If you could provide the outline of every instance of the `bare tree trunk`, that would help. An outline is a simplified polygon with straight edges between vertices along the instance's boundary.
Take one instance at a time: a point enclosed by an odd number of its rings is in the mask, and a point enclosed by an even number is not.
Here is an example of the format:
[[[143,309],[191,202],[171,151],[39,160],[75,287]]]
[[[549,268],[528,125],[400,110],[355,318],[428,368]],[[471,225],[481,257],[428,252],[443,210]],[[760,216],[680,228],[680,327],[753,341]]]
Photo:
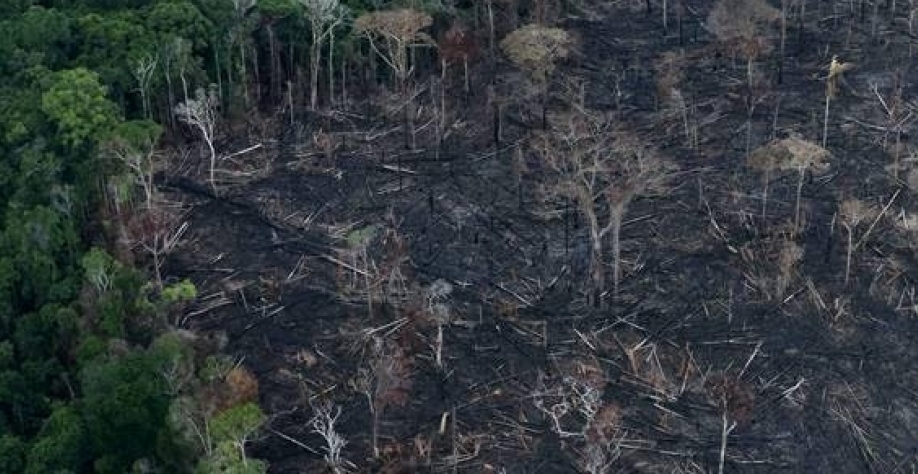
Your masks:
[[[601,238],[597,235],[592,236],[590,273],[592,282],[592,294],[590,299],[595,307],[601,306],[602,296],[605,291],[605,273],[602,261],[602,255],[603,251]]]
[[[847,232],[847,236],[848,240],[847,244],[846,267],[845,271],[844,284],[847,285],[849,280],[851,262],[853,250],[853,228],[849,225],[845,225]]]
[[[495,28],[494,19],[493,4],[493,0],[487,0],[487,9],[489,30],[488,35],[490,57],[491,56],[492,60],[496,54],[495,37]]]
[[[211,139],[206,139],[205,141],[207,144],[210,153],[209,168],[209,178],[215,197],[217,194],[217,188],[215,179],[216,157],[216,153]]]
[[[794,231],[795,233],[799,232],[800,216],[800,208],[802,189],[806,172],[806,167],[800,167],[799,172],[796,194],[795,216],[794,225]]]
[[[329,103],[334,103],[334,69],[333,64],[334,42],[334,29],[333,27],[329,30],[328,51],[327,65],[328,73],[328,93]]]
[[[766,167],[763,182],[762,212],[762,219],[763,223],[765,222],[767,215],[766,211],[767,207],[768,193],[770,181],[770,167]]]
[[[318,94],[318,80],[320,56],[320,45],[318,37],[314,34],[313,37],[313,42],[310,46],[310,106],[313,110],[317,110]]]
[[[783,83],[783,78],[785,55],[786,34],[787,28],[787,0],[782,0],[781,5],[781,24],[780,43],[778,57],[778,65],[777,84],[780,85]]]
[[[622,219],[620,214],[619,213],[614,219],[611,233],[612,235],[613,270],[613,296],[618,297],[618,291],[621,279],[621,270],[620,255],[621,251],[620,244],[620,234]]]

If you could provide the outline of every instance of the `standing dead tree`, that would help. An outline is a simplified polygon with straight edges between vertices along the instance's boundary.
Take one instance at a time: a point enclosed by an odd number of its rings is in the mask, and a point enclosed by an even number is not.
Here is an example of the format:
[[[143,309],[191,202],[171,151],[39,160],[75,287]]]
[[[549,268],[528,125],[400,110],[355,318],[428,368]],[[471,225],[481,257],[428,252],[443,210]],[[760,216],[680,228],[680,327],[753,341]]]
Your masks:
[[[425,13],[410,9],[394,9],[363,14],[355,20],[354,31],[368,39],[371,48],[392,71],[395,77],[398,90],[404,97],[404,115],[406,138],[406,146],[415,147],[414,113],[412,96],[408,91],[409,80],[415,69],[410,60],[410,51],[414,48],[435,45],[431,37],[421,31],[432,25],[433,21],[432,17]]]
[[[842,226],[845,228],[847,236],[847,246],[844,282],[847,285],[850,275],[851,262],[854,249],[853,235],[858,225],[875,217],[879,211],[869,204],[857,199],[847,199],[840,204],[839,211]]]
[[[175,112],[180,120],[200,132],[209,150],[209,180],[215,196],[217,192],[215,177],[215,171],[217,163],[217,154],[214,147],[215,131],[218,115],[217,111],[219,100],[214,90],[206,91],[199,88],[196,92],[196,98],[187,100],[175,107]]]
[[[575,205],[588,223],[591,246],[590,271],[595,303],[599,303],[605,290],[605,272],[602,260],[605,239],[610,235],[613,255],[613,294],[617,294],[621,277],[620,250],[620,232],[626,210],[635,199],[664,191],[666,183],[675,165],[659,157],[651,148],[628,133],[617,128],[617,124],[608,117],[583,111],[572,113],[558,119],[553,132],[540,132],[530,144],[549,172],[544,188],[548,201],[560,198]]]
[[[530,24],[515,30],[502,40],[500,44],[501,48],[514,64],[527,72],[538,90],[541,100],[543,129],[547,127],[547,109],[549,82],[557,61],[567,57],[571,52],[573,45],[573,40],[567,32],[558,28],[551,28]]]
[[[751,91],[753,86],[755,61],[759,56],[768,52],[771,48],[771,39],[768,34],[774,23],[781,19],[781,12],[773,7],[763,0],[720,0],[711,11],[707,19],[706,26],[717,38],[728,46],[731,50],[744,56],[746,60],[747,83]]]
[[[144,117],[146,119],[150,119],[151,115],[150,92],[152,83],[157,65],[157,60],[155,56],[151,55],[146,55],[133,63],[132,74],[138,85],[137,91],[140,93]]]
[[[142,209],[134,214],[129,224],[128,229],[130,240],[134,247],[148,254],[151,258],[154,275],[159,288],[163,288],[162,270],[166,256],[176,249],[188,227],[187,221],[183,221],[183,209],[179,203],[161,203],[155,207]]]
[[[366,396],[372,416],[371,435],[371,443],[374,457],[378,458],[381,453],[378,447],[379,427],[381,416],[386,408],[390,406],[404,406],[409,402],[413,384],[412,373],[412,366],[413,362],[408,354],[396,344],[377,336],[373,336],[367,359],[364,366],[360,368],[355,384],[355,388]]]
[[[181,218],[181,206],[165,201],[154,185],[154,176],[157,169],[157,153],[156,146],[163,128],[151,122],[124,122],[114,133],[112,139],[103,146],[102,151],[121,165],[134,186],[132,189],[117,191],[113,199],[118,216],[119,242],[135,251],[140,251],[148,255],[152,261],[153,273],[158,286],[162,288],[162,268],[166,256],[176,248],[188,226]],[[130,198],[137,188],[143,195],[143,202],[137,203]],[[122,210],[121,205],[126,202],[131,203]]]
[[[869,128],[882,131],[882,148],[889,151],[893,159],[892,169],[894,179],[898,179],[901,164],[902,136],[909,131],[915,119],[912,107],[903,100],[903,88],[901,74],[897,74],[889,96],[885,97],[880,93],[878,84],[872,84],[871,88],[882,110],[884,118],[882,125],[874,125]],[[890,134],[894,141],[890,144]]]
[[[807,171],[822,173],[828,169],[831,153],[823,147],[794,135],[784,139],[774,141],[756,150],[750,157],[750,164],[766,171],[766,197],[767,195],[767,177],[769,172],[774,169],[785,171],[795,171],[798,175],[796,190],[794,226],[794,234],[800,231],[800,211],[802,191]]]
[[[827,135],[828,131],[829,115],[831,99],[837,95],[838,89],[838,82],[841,78],[842,74],[853,67],[853,63],[844,63],[838,60],[837,56],[833,56],[828,68],[828,73],[826,77],[825,104],[822,143],[822,147],[825,148],[827,143]]]
[[[318,93],[319,73],[322,47],[327,41],[329,45],[328,68],[330,76],[333,72],[333,62],[334,30],[341,25],[347,17],[348,9],[337,0],[299,0],[305,11],[306,18],[309,22],[311,33],[310,56],[310,104],[312,109],[316,109],[318,102]],[[332,87],[334,81],[330,79],[328,87]],[[333,91],[329,90],[329,97],[333,99]]]
[[[781,17],[781,12],[762,0],[720,0],[711,11],[707,19],[707,28],[734,53],[743,56],[746,60],[746,80],[747,84],[746,105],[747,118],[746,123],[746,155],[748,156],[752,146],[752,115],[763,94],[757,92],[755,77],[755,62],[760,56],[769,52],[772,47],[771,28]]]

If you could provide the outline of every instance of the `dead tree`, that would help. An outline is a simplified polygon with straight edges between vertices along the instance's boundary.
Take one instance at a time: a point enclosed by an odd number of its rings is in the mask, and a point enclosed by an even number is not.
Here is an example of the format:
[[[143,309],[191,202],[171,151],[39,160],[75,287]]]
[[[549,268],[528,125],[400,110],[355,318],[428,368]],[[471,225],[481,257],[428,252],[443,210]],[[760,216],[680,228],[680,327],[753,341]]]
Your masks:
[[[166,257],[176,249],[188,227],[188,223],[182,220],[182,208],[175,203],[162,202],[151,208],[144,208],[134,212],[128,227],[129,238],[133,248],[149,255],[158,288],[163,288],[162,270]]]
[[[398,90],[404,99],[404,116],[406,136],[406,146],[415,148],[415,136],[412,97],[408,90],[409,80],[415,70],[410,60],[410,51],[414,48],[434,45],[433,40],[423,30],[432,25],[433,21],[431,15],[411,9],[394,9],[363,14],[357,18],[354,24],[355,31],[366,38],[375,54],[391,69],[395,77]]]
[[[568,56],[573,46],[573,41],[571,37],[566,31],[556,28],[551,28],[530,24],[517,29],[502,40],[500,44],[501,48],[514,64],[527,72],[535,84],[541,99],[543,129],[547,127],[547,109],[549,82],[557,61]]]
[[[781,19],[781,12],[773,7],[763,0],[720,0],[711,11],[707,19],[706,26],[716,37],[733,51],[745,57],[746,61],[746,72],[749,89],[753,88],[754,63],[759,56],[769,51],[771,47],[770,31],[774,23]]]
[[[218,115],[217,110],[219,99],[213,89],[207,92],[199,88],[196,92],[196,99],[189,99],[175,107],[175,113],[181,121],[198,130],[201,134],[209,150],[209,180],[215,196],[217,192],[215,177],[215,171],[217,163],[217,154],[214,147],[215,131]]]
[[[841,78],[843,73],[853,68],[853,63],[845,63],[838,60],[837,56],[834,55],[828,67],[828,73],[826,79],[824,121],[823,125],[822,146],[825,148],[827,144],[827,139],[830,107],[831,99],[837,95],[838,89],[838,82]]]
[[[879,211],[869,204],[857,199],[847,199],[841,203],[838,210],[841,218],[841,225],[846,229],[847,242],[846,261],[844,279],[845,286],[848,284],[854,247],[853,237],[858,225],[875,217]]]
[[[795,171],[798,176],[796,190],[794,226],[794,234],[800,231],[800,210],[802,194],[802,190],[807,172],[811,171],[823,174],[829,167],[830,152],[824,148],[814,143],[805,140],[795,135],[790,137],[772,142],[751,153],[750,164],[761,169],[769,171],[773,169],[785,171]]]
[[[620,249],[620,232],[624,216],[630,204],[637,198],[662,192],[675,166],[657,155],[651,148],[617,126],[615,121],[598,113],[580,111],[558,118],[551,132],[541,132],[532,141],[532,147],[549,171],[543,187],[549,202],[559,199],[574,204],[587,222],[591,244],[590,275],[597,304],[605,290],[605,272],[602,260],[606,238],[611,237],[613,260],[613,294],[617,294],[621,278]]]
[[[113,158],[124,167],[134,183],[143,192],[143,207],[148,209],[155,207],[155,196],[154,175],[157,170],[156,146],[163,128],[152,122],[144,121],[140,122],[131,122],[123,124],[110,141],[104,145],[102,149],[103,153]]]
[[[711,11],[707,19],[707,28],[734,53],[743,56],[746,60],[746,80],[747,84],[746,105],[747,118],[746,123],[746,156],[750,153],[752,145],[752,117],[755,108],[761,98],[761,94],[757,94],[754,67],[757,59],[771,50],[772,46],[771,30],[773,26],[781,17],[781,12],[762,0],[720,0]]]
[[[299,0],[305,11],[306,17],[309,22],[311,33],[310,56],[310,104],[312,109],[316,109],[318,102],[318,89],[321,49],[324,43],[328,41],[329,49],[328,66],[330,77],[333,78],[333,52],[334,32],[344,21],[347,16],[347,9],[337,0]],[[331,88],[334,80],[330,79],[329,86]],[[331,89],[328,96],[333,97]]]

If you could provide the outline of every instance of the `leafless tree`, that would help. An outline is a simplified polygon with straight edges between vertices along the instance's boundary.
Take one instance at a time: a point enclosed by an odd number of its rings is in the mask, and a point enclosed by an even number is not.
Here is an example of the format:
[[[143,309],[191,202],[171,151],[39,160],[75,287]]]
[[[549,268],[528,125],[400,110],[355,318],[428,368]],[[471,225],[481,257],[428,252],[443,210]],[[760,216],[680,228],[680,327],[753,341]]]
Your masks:
[[[137,60],[133,65],[132,74],[137,82],[138,87],[138,91],[141,95],[144,118],[150,119],[151,115],[150,98],[149,96],[151,83],[157,66],[157,60],[155,56],[147,55]]]
[[[209,180],[215,195],[217,192],[215,177],[215,171],[217,163],[217,154],[214,146],[215,132],[218,116],[217,108],[219,103],[219,99],[214,90],[206,91],[198,88],[195,99],[189,99],[176,107],[175,112],[180,120],[200,132],[209,150]]]
[[[858,225],[865,221],[872,219],[878,214],[878,210],[869,204],[857,199],[847,199],[840,204],[839,211],[842,226],[845,228],[847,236],[847,245],[846,262],[844,282],[846,286],[849,280],[852,256],[854,248],[853,235]]]
[[[103,152],[114,158],[125,167],[136,185],[141,189],[144,197],[144,208],[149,209],[154,208],[156,204],[154,177],[156,171],[157,159],[156,147],[159,136],[160,129],[157,127],[148,129],[139,133],[133,133],[131,137],[116,135],[113,139],[103,146]]]
[[[671,173],[676,168],[673,164],[659,157],[653,149],[620,128],[614,120],[597,112],[577,111],[559,118],[553,131],[539,133],[532,142],[532,147],[550,172],[545,187],[548,199],[560,198],[574,203],[588,223],[591,243],[591,277],[594,292],[600,296],[605,290],[605,274],[602,258],[606,237],[611,235],[613,259],[613,294],[617,293],[621,277],[620,252],[620,230],[627,208],[636,198],[662,192]]]
[[[372,416],[372,447],[374,456],[378,457],[380,453],[378,447],[379,425],[382,414],[387,407],[393,405],[403,406],[408,403],[410,392],[412,387],[411,368],[411,360],[405,352],[393,342],[384,340],[376,335],[370,341],[369,353],[364,366],[360,370],[356,381],[357,389],[366,396]]]
[[[915,119],[913,111],[903,99],[903,90],[901,74],[896,74],[895,81],[889,94],[886,98],[881,94],[877,84],[872,84],[872,91],[877,99],[885,119],[882,125],[873,127],[882,131],[882,145],[885,150],[890,150],[893,158],[893,178],[899,179],[900,158],[902,149],[902,137],[910,128]],[[894,141],[890,144],[890,134]]]
[[[753,88],[754,76],[754,64],[756,59],[771,48],[771,39],[768,35],[773,24],[781,18],[780,11],[771,6],[765,0],[720,0],[711,11],[707,19],[706,26],[717,38],[735,51],[741,54],[746,58],[747,80],[750,92]]]
[[[413,100],[408,88],[410,79],[414,70],[410,60],[410,51],[414,48],[431,46],[435,44],[431,37],[422,31],[432,25],[433,21],[432,17],[425,13],[410,9],[394,9],[363,14],[355,20],[354,27],[355,31],[367,39],[372,49],[392,71],[395,76],[398,89],[405,99],[404,114],[406,133],[406,145],[415,148],[415,140]]]
[[[325,402],[313,407],[313,415],[309,422],[313,433],[318,434],[325,442],[325,451],[324,460],[334,474],[341,474],[347,471],[345,467],[349,463],[341,457],[341,450],[347,445],[347,440],[342,437],[337,431],[335,426],[340,416],[342,411],[340,407],[330,402]]]
[[[305,11],[306,17],[310,24],[311,35],[310,54],[310,104],[313,109],[317,108],[318,98],[318,92],[319,72],[322,47],[327,41],[329,45],[327,66],[330,74],[329,88],[333,87],[333,54],[334,32],[347,18],[348,11],[346,7],[340,4],[339,0],[299,0]],[[334,97],[330,88],[329,96]]]
[[[179,204],[162,202],[151,208],[146,208],[136,211],[129,225],[130,239],[135,247],[147,254],[151,257],[153,270],[158,287],[163,287],[162,270],[166,257],[176,249],[188,227],[188,222],[182,220],[182,210]]]
[[[838,81],[842,78],[842,74],[853,67],[853,63],[845,63],[838,60],[837,56],[833,56],[828,68],[828,73],[825,79],[826,83],[825,94],[825,102],[824,119],[822,141],[822,147],[825,148],[827,143],[827,139],[830,105],[831,99],[837,95],[838,89]]]

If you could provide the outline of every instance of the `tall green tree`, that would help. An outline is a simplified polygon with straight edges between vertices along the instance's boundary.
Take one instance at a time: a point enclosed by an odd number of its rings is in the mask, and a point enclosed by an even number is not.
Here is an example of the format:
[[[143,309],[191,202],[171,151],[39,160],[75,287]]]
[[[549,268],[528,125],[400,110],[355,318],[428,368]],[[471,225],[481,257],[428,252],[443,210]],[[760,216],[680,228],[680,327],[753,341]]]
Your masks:
[[[105,132],[111,129],[118,121],[119,112],[115,104],[106,97],[107,90],[100,82],[98,74],[83,67],[66,70],[55,73],[51,86],[41,97],[41,109],[55,124],[64,143],[72,147],[91,144],[100,140]]]

